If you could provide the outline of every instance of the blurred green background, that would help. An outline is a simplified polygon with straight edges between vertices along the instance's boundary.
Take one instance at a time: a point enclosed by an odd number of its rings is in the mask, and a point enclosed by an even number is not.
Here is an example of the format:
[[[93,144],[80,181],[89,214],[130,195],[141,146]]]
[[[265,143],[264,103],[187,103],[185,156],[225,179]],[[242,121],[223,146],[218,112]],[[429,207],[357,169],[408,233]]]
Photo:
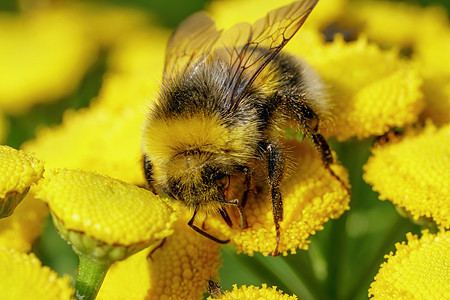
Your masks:
[[[338,143],[332,141],[332,147],[337,153],[340,160],[349,171],[353,188],[352,193],[351,211],[344,214],[340,219],[327,222],[324,229],[311,238],[310,250],[286,257],[268,258],[258,255],[251,257],[235,254],[233,247],[224,247],[222,251],[223,267],[220,271],[221,285],[224,289],[231,289],[232,284],[274,285],[289,294],[295,293],[301,299],[367,299],[367,290],[380,265],[384,261],[383,256],[393,250],[395,242],[404,240],[407,232],[420,233],[420,228],[406,219],[400,217],[391,203],[379,201],[377,195],[362,180],[362,166],[367,160],[372,140]],[[77,109],[88,106],[91,99],[98,94],[106,68],[107,49],[86,73],[79,87],[72,95],[46,105],[38,105],[25,115],[6,116],[10,124],[10,131],[5,144],[18,148],[25,141],[34,137],[37,126],[57,124],[61,122],[63,113],[67,108]],[[146,12],[162,26],[173,28],[181,21],[194,12],[202,9],[209,2],[205,0],[113,0],[97,2],[136,7]],[[49,218],[46,232],[32,249],[45,264],[50,266],[61,274],[75,275],[77,260],[70,247],[57,234]],[[0,10],[9,11],[18,11],[17,1],[7,0],[0,0]],[[417,0],[408,2],[423,5],[439,3],[450,11],[450,1]]]

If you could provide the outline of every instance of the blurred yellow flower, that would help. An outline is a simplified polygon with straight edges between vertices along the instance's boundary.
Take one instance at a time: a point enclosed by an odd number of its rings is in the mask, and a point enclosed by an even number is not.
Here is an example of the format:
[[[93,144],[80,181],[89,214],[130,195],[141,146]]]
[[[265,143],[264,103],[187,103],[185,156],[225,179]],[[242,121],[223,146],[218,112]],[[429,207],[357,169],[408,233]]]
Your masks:
[[[376,146],[372,149],[372,155],[364,167],[364,180],[372,185],[374,190],[380,193],[380,200],[390,200],[396,205],[407,210],[416,220],[422,217],[431,218],[439,225],[449,230],[450,226],[450,174],[447,170],[450,170],[450,124],[438,129],[429,123],[423,132],[408,131],[400,141]]]
[[[173,224],[174,234],[166,238],[159,248],[147,249],[127,259],[112,266],[99,293],[99,299],[174,299],[200,299],[206,291],[206,279],[216,277],[220,263],[220,250],[221,245],[208,239],[191,229],[187,224],[191,214],[186,208],[175,204],[180,218]],[[129,297],[130,286],[137,286],[133,292],[137,297]],[[130,273],[136,274],[130,278]]]
[[[360,1],[351,3],[343,16],[353,26],[366,34],[371,39],[381,44],[390,46],[394,45],[408,49],[417,45],[421,36],[425,35],[437,27],[446,26],[447,20],[447,16],[444,8],[434,6],[426,8],[404,2],[378,1]],[[436,36],[432,39],[440,39],[440,37]]]
[[[369,289],[369,296],[373,299],[447,299],[450,294],[450,232],[446,231],[440,232],[435,235],[424,231],[421,238],[408,232],[407,237],[408,242],[396,243],[396,254],[391,253],[385,256],[388,260],[382,264],[379,271]]]
[[[6,217],[12,214],[15,208],[25,196],[32,185],[42,178],[44,170],[44,164],[34,156],[7,146],[0,145],[0,217]]]
[[[61,11],[51,9],[32,12],[25,14],[14,15],[4,13],[0,14],[0,64],[3,70],[0,74],[0,110],[12,113],[27,111],[33,104],[47,102],[61,98],[70,94],[77,86],[96,56],[96,47],[86,40],[84,30],[80,25],[82,22]]]
[[[42,201],[35,199],[32,193],[29,193],[25,198],[17,207],[12,215],[6,218],[0,219],[0,246],[17,250],[23,252],[28,252],[31,250],[33,242],[39,237],[45,224],[45,222],[48,212],[46,205]]]
[[[40,261],[32,254],[27,254],[0,247],[0,283],[1,299],[14,300],[32,299],[53,300],[69,300],[73,294],[73,288],[70,287],[70,277],[59,278],[57,274],[48,267],[42,266]]]
[[[123,247],[125,252],[131,252],[142,249],[154,242],[162,239],[173,233],[171,226],[176,218],[172,208],[163,200],[148,191],[112,178],[102,175],[82,171],[54,169],[47,172],[36,188],[36,197],[47,203],[55,220],[62,225],[67,232],[62,232],[66,238],[73,237],[72,233],[82,233],[83,237],[91,238],[105,246],[110,245],[114,248]],[[80,251],[85,250],[89,252],[96,249],[89,249],[90,244],[86,244],[87,240],[73,240],[69,241]],[[63,230],[59,224],[55,224],[59,230]]]
[[[277,1],[263,0],[248,0],[244,1],[233,0],[229,1],[211,1],[207,9],[211,14],[219,29],[228,28],[238,23],[244,22],[253,23],[257,20],[266,16],[268,12],[283,6],[291,4],[293,0],[281,0]],[[328,25],[334,21],[337,17],[343,13],[347,0],[320,0],[312,12],[304,26],[307,27],[313,27],[319,29],[323,29]]]
[[[323,165],[315,150],[309,144],[290,141],[287,146],[291,151],[293,166],[290,177],[282,183],[282,189],[284,209],[284,220],[280,223],[281,237],[279,247],[279,252],[286,256],[288,252],[295,253],[297,249],[308,249],[308,237],[323,229],[323,224],[331,218],[338,218],[344,211],[349,209],[350,197],[346,189]],[[272,210],[272,204],[267,187],[267,182],[262,178],[254,179],[256,187],[255,192],[250,193],[244,208],[249,227],[243,230],[239,226],[240,222],[238,212],[231,208],[227,210],[233,222],[233,227],[229,227],[220,217],[208,217],[205,223],[205,230],[213,235],[221,238],[225,237],[230,239],[230,243],[235,244],[238,252],[242,252],[249,255],[259,252],[267,255],[273,252],[276,246],[276,236]],[[344,181],[348,183],[347,174],[344,168],[336,163],[331,166],[334,172]]]
[[[48,3],[41,3],[40,7],[28,7],[27,11],[16,15],[0,13],[0,63],[2,70],[0,77],[0,110],[15,113],[26,111],[35,104],[56,100],[66,96],[73,92],[102,49],[120,47],[124,44],[129,45],[128,40],[149,27],[151,18],[144,12],[135,9],[118,6],[84,2],[66,2],[56,6]],[[147,44],[155,42],[155,38],[148,36]],[[150,50],[148,57],[155,60],[155,55]],[[135,61],[143,57],[144,52],[140,46],[142,56],[134,57]],[[161,62],[163,57],[157,57]],[[142,69],[147,65],[142,63]],[[134,56],[129,56],[129,61]],[[30,6],[28,2],[24,6]]]
[[[417,64],[424,81],[423,88],[426,104],[422,119],[432,118],[435,123],[442,124],[450,122],[450,65],[450,23],[444,7],[435,6],[423,7],[406,3],[391,1],[360,1],[350,4],[346,14],[342,18],[348,23],[350,28],[355,28],[367,35],[369,39],[386,46],[404,49]]]
[[[41,129],[37,134],[36,139],[25,143],[21,149],[35,152],[46,161],[47,168],[54,168],[58,167],[74,169],[78,168],[89,171],[99,172],[135,184],[142,184],[144,180],[141,161],[141,152],[140,148],[141,138],[140,133],[145,117],[145,113],[137,108],[118,110],[107,110],[103,106],[94,104],[91,108],[80,110],[76,112],[70,111],[65,113],[63,124],[52,128]]]
[[[220,299],[232,300],[239,299],[267,300],[295,300],[299,298],[295,295],[290,296],[277,289],[277,287],[267,287],[267,284],[262,284],[262,287],[256,287],[252,285],[248,286],[244,285],[238,288],[237,285],[233,285],[233,291],[222,291],[221,294]],[[208,300],[218,298],[212,297],[207,297]]]

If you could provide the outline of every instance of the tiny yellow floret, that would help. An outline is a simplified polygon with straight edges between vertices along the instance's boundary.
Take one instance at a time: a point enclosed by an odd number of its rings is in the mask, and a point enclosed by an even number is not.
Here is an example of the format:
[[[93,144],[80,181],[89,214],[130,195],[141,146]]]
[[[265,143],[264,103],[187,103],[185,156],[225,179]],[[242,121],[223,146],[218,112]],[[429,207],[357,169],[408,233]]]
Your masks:
[[[249,286],[243,285],[238,288],[236,284],[235,284],[232,291],[222,291],[221,299],[229,300],[238,299],[266,300],[296,300],[299,298],[295,295],[291,296],[283,293],[281,290],[277,290],[276,286],[271,287],[267,287],[267,284],[264,284],[260,287],[256,287],[252,285]],[[209,300],[214,298],[208,297]]]
[[[396,254],[391,253],[386,255],[387,261],[382,264],[379,271],[369,289],[369,297],[375,299],[447,299],[450,294],[450,231],[439,232],[435,235],[424,231],[421,238],[408,232],[407,237],[408,242],[396,243]]]
[[[36,196],[47,203],[53,215],[64,224],[65,229],[84,233],[89,236],[110,245],[121,245],[125,246],[145,243],[152,240],[162,239],[172,233],[171,226],[175,219],[173,209],[163,200],[146,190],[106,176],[77,170],[53,169],[45,173],[45,177],[37,187]]]
[[[429,124],[421,133],[411,131],[406,134],[400,142],[380,145],[373,148],[371,157],[364,167],[365,172],[364,177],[365,181],[371,184],[374,190],[380,193],[380,200],[390,200],[396,205],[407,210],[416,219],[423,217],[433,219],[438,225],[448,229],[450,224],[450,124],[438,129],[434,125]]]
[[[0,298],[10,300],[36,299],[49,300],[66,300],[70,299],[74,292],[70,285],[70,277],[59,278],[57,274],[47,266],[42,266],[38,258],[31,254],[26,254],[13,250],[0,247]]]

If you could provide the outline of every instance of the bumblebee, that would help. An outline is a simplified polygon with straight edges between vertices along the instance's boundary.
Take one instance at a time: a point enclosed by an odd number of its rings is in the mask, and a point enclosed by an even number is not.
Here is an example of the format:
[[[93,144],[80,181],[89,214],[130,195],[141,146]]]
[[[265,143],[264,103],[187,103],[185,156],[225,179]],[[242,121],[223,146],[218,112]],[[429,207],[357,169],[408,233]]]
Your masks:
[[[264,174],[272,203],[277,245],[272,255],[277,256],[280,237],[280,223],[283,219],[283,200],[280,188],[289,159],[280,140],[288,124],[294,124],[312,143],[319,153],[325,167],[332,172],[329,166],[333,161],[329,145],[318,131],[319,121],[330,116],[328,99],[319,76],[303,61],[293,56],[280,52],[301,27],[316,4],[318,0],[302,0],[272,11],[252,25],[247,23],[238,24],[224,32],[217,30],[213,21],[203,13],[197,13],[185,20],[174,32],[168,42],[164,72],[159,94],[150,110],[144,127],[142,148],[144,169],[147,182],[154,191],[165,194],[181,202],[194,211],[188,225],[194,230],[219,243],[229,242],[211,235],[194,224],[195,218],[199,211],[219,213],[228,225],[233,225],[226,209],[232,206],[239,211],[241,229],[248,227],[244,207],[255,174]]]

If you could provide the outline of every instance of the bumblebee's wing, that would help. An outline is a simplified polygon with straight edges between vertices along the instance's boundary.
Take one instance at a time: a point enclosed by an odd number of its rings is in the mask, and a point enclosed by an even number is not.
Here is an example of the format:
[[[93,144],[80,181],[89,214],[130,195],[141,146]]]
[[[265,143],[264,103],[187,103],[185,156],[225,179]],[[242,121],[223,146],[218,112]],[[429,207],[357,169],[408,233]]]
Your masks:
[[[181,23],[171,36],[168,42],[166,56],[163,79],[165,81],[170,78],[181,74],[186,71],[193,62],[209,54],[212,47],[220,36],[221,32],[216,30],[215,23],[205,14],[200,12],[193,15]]]
[[[304,0],[295,2],[291,4],[272,11],[264,18],[260,19],[252,25],[246,23],[238,24],[231,28],[222,35],[217,46],[223,46],[225,49],[225,56],[230,66],[230,71],[228,85],[228,92],[226,104],[230,112],[237,108],[247,89],[264,68],[287,43],[300,28],[316,4],[318,0]]]

